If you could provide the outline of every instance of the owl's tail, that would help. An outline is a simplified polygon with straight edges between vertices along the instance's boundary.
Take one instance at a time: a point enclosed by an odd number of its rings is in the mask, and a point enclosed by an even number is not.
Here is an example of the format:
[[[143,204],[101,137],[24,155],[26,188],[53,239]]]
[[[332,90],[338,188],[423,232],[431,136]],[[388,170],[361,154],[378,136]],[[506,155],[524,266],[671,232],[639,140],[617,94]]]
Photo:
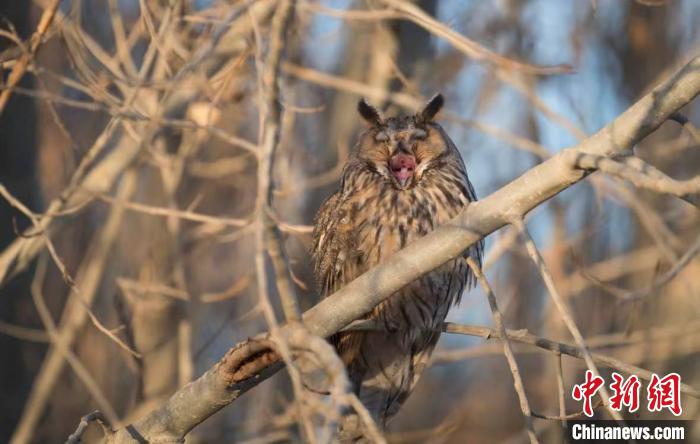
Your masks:
[[[427,332],[418,338],[408,338],[400,333],[371,332],[366,335],[363,341],[359,355],[348,367],[348,373],[359,399],[371,415],[379,429],[383,430],[388,420],[396,414],[410,394],[427,364],[430,355],[439,337],[439,333]],[[355,412],[345,416],[341,422],[338,437],[339,443],[371,443],[366,426]]]

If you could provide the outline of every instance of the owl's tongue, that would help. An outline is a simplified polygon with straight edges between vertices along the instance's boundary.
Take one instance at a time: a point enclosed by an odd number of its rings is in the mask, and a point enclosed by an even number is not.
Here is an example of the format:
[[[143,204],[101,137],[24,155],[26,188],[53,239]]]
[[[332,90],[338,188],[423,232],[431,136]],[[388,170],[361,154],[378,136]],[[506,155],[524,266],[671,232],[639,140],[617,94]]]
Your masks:
[[[390,164],[391,170],[393,175],[400,183],[402,187],[405,186],[408,181],[413,175],[416,165],[415,157],[409,154],[403,153],[399,153],[391,157]]]

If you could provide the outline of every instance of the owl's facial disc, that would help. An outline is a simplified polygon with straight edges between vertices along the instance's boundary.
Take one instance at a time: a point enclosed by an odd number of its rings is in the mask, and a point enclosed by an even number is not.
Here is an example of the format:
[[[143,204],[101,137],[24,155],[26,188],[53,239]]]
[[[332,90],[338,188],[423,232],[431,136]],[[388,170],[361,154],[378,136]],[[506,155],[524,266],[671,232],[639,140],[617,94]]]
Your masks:
[[[415,156],[404,152],[400,152],[391,156],[389,163],[390,170],[393,176],[402,189],[405,189],[409,183],[410,183],[416,169],[416,161]]]

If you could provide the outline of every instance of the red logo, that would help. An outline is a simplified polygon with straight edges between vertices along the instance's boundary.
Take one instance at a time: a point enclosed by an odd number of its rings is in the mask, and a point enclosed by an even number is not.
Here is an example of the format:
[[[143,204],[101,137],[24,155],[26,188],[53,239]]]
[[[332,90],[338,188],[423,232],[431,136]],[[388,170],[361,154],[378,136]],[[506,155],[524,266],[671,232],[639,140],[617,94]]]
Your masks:
[[[623,405],[628,407],[630,413],[638,411],[640,402],[639,398],[641,383],[639,379],[636,375],[632,375],[626,380],[619,374],[613,371],[612,375],[614,382],[609,386],[614,393],[614,395],[610,397],[610,405],[613,410],[620,411]]]
[[[573,399],[579,401],[583,400],[584,404],[583,411],[586,416],[591,417],[593,416],[592,402],[591,399],[604,383],[604,379],[599,376],[593,376],[593,372],[587,369],[585,376],[585,382],[579,385],[574,385],[572,393]]]
[[[662,378],[658,378],[657,374],[653,374],[647,389],[648,407],[648,411],[660,411],[667,407],[675,416],[679,416],[682,412],[680,397],[680,383],[681,379],[679,374],[675,373],[671,373]]]

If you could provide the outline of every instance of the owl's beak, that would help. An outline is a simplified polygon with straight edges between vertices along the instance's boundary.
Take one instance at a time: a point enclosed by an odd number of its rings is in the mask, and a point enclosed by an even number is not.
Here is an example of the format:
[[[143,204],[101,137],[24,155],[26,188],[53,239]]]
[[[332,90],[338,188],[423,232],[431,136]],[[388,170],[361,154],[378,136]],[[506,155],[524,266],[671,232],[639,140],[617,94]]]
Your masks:
[[[403,152],[399,152],[391,157],[390,162],[390,167],[392,174],[402,188],[405,188],[413,176],[416,166],[416,160],[413,155]]]

